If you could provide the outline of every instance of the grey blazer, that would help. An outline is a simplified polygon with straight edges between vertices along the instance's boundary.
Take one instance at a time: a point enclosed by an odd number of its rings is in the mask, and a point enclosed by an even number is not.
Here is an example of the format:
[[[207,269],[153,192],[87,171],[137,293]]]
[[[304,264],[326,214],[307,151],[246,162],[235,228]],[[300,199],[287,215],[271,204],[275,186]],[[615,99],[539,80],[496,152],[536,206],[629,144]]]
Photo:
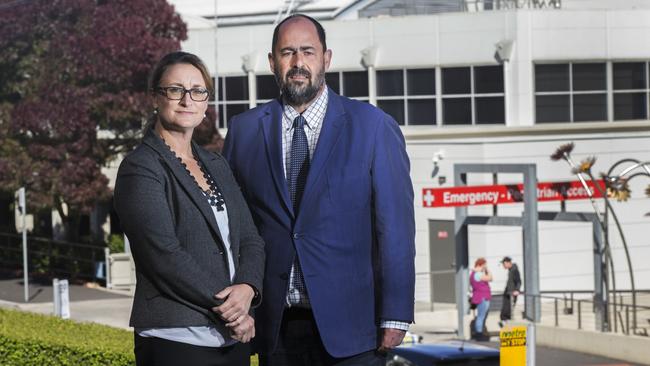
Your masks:
[[[197,184],[180,162],[153,130],[149,129],[140,145],[123,160],[118,171],[114,194],[114,204],[122,227],[129,240],[136,267],[137,282],[130,322],[132,327],[177,327],[208,325],[222,321],[209,309],[221,303],[213,296],[231,284],[225,248],[212,210]],[[221,190],[227,207],[230,233],[230,243],[236,270],[234,283],[249,283],[261,294],[265,260],[263,243],[253,222],[247,205],[225,159],[219,155],[210,153],[193,143],[193,149]],[[256,297],[255,306],[262,299]]]

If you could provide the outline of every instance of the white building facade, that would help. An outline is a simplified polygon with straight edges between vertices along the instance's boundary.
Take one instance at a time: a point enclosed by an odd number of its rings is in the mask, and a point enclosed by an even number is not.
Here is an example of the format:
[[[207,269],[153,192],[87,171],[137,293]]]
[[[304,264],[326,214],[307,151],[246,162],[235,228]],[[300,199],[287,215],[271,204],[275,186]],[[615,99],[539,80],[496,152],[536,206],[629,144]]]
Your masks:
[[[575,142],[574,158],[578,161],[588,156],[597,156],[594,172],[606,171],[616,162],[627,157],[650,162],[650,1],[471,1],[439,1],[439,5],[459,5],[458,11],[437,12],[423,7],[430,14],[394,16],[397,1],[356,1],[330,0],[303,2],[248,1],[240,1],[238,6],[217,1],[217,30],[214,26],[213,7],[172,0],[189,25],[189,36],[182,49],[197,54],[219,75],[218,104],[222,132],[227,134],[227,121],[236,114],[276,97],[278,93],[267,59],[278,9],[304,11],[322,20],[333,57],[326,83],[339,94],[370,102],[393,116],[402,125],[412,166],[416,213],[417,279],[416,300],[427,303],[435,297],[430,274],[436,251],[429,228],[431,220],[454,220],[453,208],[423,208],[422,188],[453,187],[453,165],[457,163],[511,163],[536,164],[539,182],[575,180],[567,163],[550,161],[549,157],[560,144]],[[593,290],[592,236],[590,223],[539,222],[540,290]],[[613,205],[623,224],[638,288],[650,289],[650,218],[643,215],[650,210],[650,200],[643,194],[650,177],[639,176],[630,182],[631,199]],[[470,262],[484,255],[495,274],[494,292],[504,287],[507,274],[496,265],[505,254],[523,266],[521,228],[472,226],[470,230]],[[610,236],[618,288],[630,288],[627,263],[620,240],[612,225]],[[594,212],[587,200],[567,202],[566,211]],[[499,205],[499,215],[521,216],[523,204]],[[492,175],[471,175],[469,184],[492,184]],[[522,183],[521,176],[499,174],[498,183]],[[539,211],[560,211],[559,202],[539,203]],[[492,206],[470,208],[470,213],[493,214]],[[439,161],[436,176],[432,178],[434,154]]]

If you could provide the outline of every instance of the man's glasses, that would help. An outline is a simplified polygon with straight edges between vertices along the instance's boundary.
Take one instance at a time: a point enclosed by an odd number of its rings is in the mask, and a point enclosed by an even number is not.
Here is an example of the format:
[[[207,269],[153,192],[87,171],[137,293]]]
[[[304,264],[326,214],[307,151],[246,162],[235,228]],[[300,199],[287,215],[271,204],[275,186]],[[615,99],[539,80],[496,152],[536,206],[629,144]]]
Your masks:
[[[158,92],[160,94],[171,100],[179,100],[183,99],[186,93],[189,93],[190,97],[193,101],[201,102],[205,101],[210,97],[210,93],[207,89],[203,88],[196,88],[186,89],[183,87],[173,86],[171,87],[157,87],[156,89]]]

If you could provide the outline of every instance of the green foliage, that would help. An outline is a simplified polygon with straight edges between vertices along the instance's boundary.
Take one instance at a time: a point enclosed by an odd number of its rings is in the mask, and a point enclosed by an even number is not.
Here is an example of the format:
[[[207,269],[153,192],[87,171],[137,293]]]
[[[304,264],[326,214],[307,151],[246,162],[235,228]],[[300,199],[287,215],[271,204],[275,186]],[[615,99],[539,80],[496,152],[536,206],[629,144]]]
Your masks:
[[[135,359],[133,353],[133,333],[129,331],[92,323],[79,323],[54,317],[0,308],[0,366],[109,366],[135,365]],[[258,358],[255,354],[251,359],[251,366],[258,366]]]
[[[108,365],[117,366],[134,364],[133,347],[133,333],[128,331],[96,324],[78,323],[53,317],[4,309],[0,309],[0,366],[39,366],[43,365],[60,366],[75,366],[79,365],[90,366]]]
[[[108,239],[107,245],[111,253],[123,253],[125,250],[125,245],[123,235],[119,234],[111,234]]]

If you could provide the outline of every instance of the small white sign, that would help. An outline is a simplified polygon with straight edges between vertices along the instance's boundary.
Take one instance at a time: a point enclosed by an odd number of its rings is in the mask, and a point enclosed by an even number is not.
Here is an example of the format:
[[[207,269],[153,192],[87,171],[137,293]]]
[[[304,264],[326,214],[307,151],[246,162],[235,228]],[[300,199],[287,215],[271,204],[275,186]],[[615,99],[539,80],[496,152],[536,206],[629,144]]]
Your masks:
[[[69,291],[69,285],[68,280],[59,280],[59,290],[60,294],[59,298],[60,300],[60,304],[61,318],[65,319],[69,319],[70,317]]]
[[[53,279],[53,293],[54,297],[53,301],[54,305],[54,315],[60,317],[64,319],[70,319],[69,293],[69,285],[68,280],[63,280]]]

